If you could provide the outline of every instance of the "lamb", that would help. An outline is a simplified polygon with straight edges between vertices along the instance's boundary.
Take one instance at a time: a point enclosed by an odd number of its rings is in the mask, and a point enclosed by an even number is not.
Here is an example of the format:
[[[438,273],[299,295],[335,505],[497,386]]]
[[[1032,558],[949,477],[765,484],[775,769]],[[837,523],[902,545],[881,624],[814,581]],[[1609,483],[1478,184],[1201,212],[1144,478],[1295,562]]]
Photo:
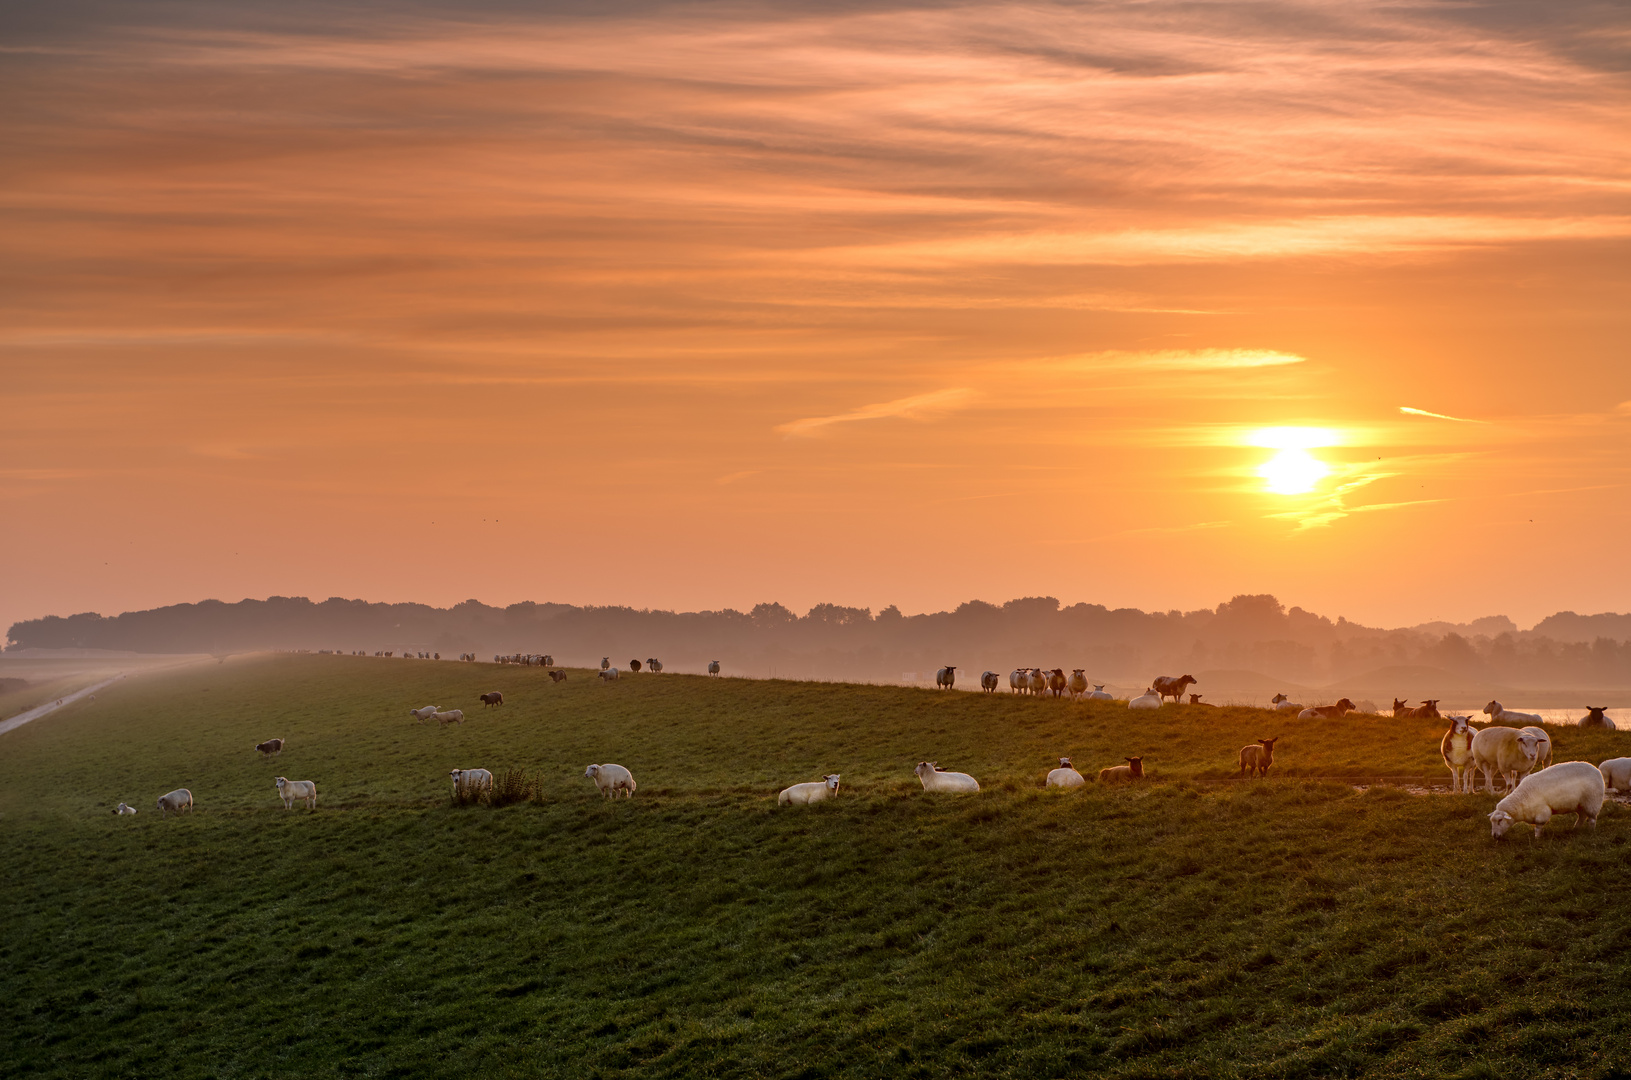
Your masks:
[[[1300,711],[1297,715],[1299,719],[1312,719],[1327,718],[1338,719],[1355,709],[1353,702],[1345,697],[1340,699],[1335,705],[1311,707]]]
[[[980,684],[983,692],[990,693],[995,692],[999,687],[1000,679],[999,675],[995,672],[987,670],[983,672],[980,678]]]
[[[1086,695],[1086,699],[1093,701],[1109,701],[1113,700],[1113,695],[1104,690],[1104,684],[1094,684],[1094,690],[1090,692]]]
[[[919,763],[914,770],[926,792],[978,792],[981,788],[973,776],[964,773],[942,771],[935,762],[924,761]]]
[[[1114,783],[1133,782],[1144,778],[1145,774],[1142,765],[1142,757],[1129,757],[1124,759],[1128,764],[1101,769],[1098,780],[1102,783]]]
[[[1239,753],[1240,776],[1266,777],[1273,762],[1274,743],[1281,737],[1277,736],[1269,739],[1260,739],[1254,744],[1243,747]]]
[[[1206,703],[1201,700],[1202,695],[1196,694],[1189,694],[1190,702],[1188,703],[1192,706],[1207,707],[1211,708],[1216,706],[1212,703]]]
[[[1068,690],[1073,701],[1080,700],[1087,691],[1088,683],[1084,673],[1085,669],[1074,669],[1068,681]]]
[[[1085,779],[1073,766],[1070,758],[1062,756],[1059,760],[1059,767],[1049,772],[1046,778],[1045,787],[1066,789],[1079,787],[1085,784]]]
[[[452,769],[449,774],[453,784],[455,797],[462,798],[478,797],[484,793],[490,795],[493,787],[493,777],[490,771],[483,769]]]
[[[1153,688],[1148,688],[1144,694],[1129,701],[1128,709],[1159,709],[1162,703],[1162,699]]]
[[[822,781],[797,784],[781,791],[778,797],[778,805],[806,805],[835,798],[839,787],[840,774],[830,774],[823,777]]]
[[[275,779],[275,784],[283,800],[286,810],[291,809],[295,801],[304,800],[309,810],[315,810],[317,794],[314,782],[306,781],[290,781],[280,776]]]
[[[721,673],[721,666],[719,660],[711,660],[708,666],[707,671],[710,676],[719,676]]]
[[[276,738],[255,745],[255,749],[265,757],[279,755],[284,746],[285,740],[281,738]]]
[[[632,797],[637,787],[636,783],[629,770],[620,765],[609,764],[592,764],[587,767],[585,776],[593,780],[602,794],[608,798],[613,798],[620,792],[626,797]]]
[[[1520,778],[1533,770],[1539,742],[1534,735],[1512,728],[1492,725],[1479,730],[1474,737],[1472,745],[1474,768],[1483,773],[1487,792],[1494,794],[1493,779],[1496,775],[1502,776],[1504,789],[1511,792],[1516,787]],[[1476,791],[1476,777],[1472,787]]]
[[[1607,707],[1588,707],[1588,716],[1579,720],[1579,726],[1583,728],[1592,727],[1602,728],[1608,730],[1617,730],[1615,722],[1604,715]]]
[[[136,809],[127,805],[121,801],[112,812],[116,816],[132,816],[138,813]]]
[[[944,689],[953,689],[955,682],[955,666],[949,665],[938,669],[935,676],[937,688]]]
[[[1159,676],[1153,681],[1152,690],[1163,697],[1171,696],[1176,704],[1181,703],[1182,697],[1188,686],[1198,682],[1194,677],[1187,674],[1181,677]]]
[[[480,699],[483,703],[485,707],[494,707],[503,705],[503,693],[495,691],[479,695]]]
[[[1451,726],[1441,740],[1441,756],[1452,774],[1452,793],[1472,793],[1475,776],[1472,748],[1475,733],[1470,724],[1470,717],[1451,716]]]
[[[1541,726],[1526,726],[1520,730],[1537,737],[1536,769],[1548,768],[1552,763],[1552,745],[1549,734]]]
[[[1277,693],[1271,700],[1271,708],[1277,711],[1301,713],[1305,707],[1303,704],[1292,702],[1284,693]]]
[[[1481,710],[1491,716],[1491,722],[1521,726],[1531,724],[1537,725],[1543,723],[1543,718],[1537,714],[1508,710],[1497,700],[1492,700]]]
[[[567,672],[560,670],[553,670],[549,672],[549,676],[553,682],[557,684],[567,679]]]
[[[1522,822],[1534,825],[1533,837],[1538,839],[1545,824],[1556,814],[1573,813],[1575,817],[1574,828],[1584,820],[1594,827],[1606,796],[1604,779],[1600,770],[1588,762],[1570,761],[1530,774],[1513,791],[1500,801],[1489,815],[1493,839],[1502,838],[1514,822]]]
[[[188,789],[182,788],[160,796],[157,801],[157,807],[161,812],[161,816],[167,818],[169,812],[173,811],[178,813],[191,811],[194,805],[192,793]]]
[[[1631,757],[1620,757],[1603,761],[1598,767],[1607,788],[1621,793],[1631,789]]]
[[[414,716],[418,722],[422,723],[427,720],[432,718],[439,710],[439,706],[429,706],[418,709],[410,710],[410,715]]]
[[[599,674],[603,681],[606,682],[617,680],[620,676],[620,672],[618,668],[612,667],[613,668],[603,669]]]

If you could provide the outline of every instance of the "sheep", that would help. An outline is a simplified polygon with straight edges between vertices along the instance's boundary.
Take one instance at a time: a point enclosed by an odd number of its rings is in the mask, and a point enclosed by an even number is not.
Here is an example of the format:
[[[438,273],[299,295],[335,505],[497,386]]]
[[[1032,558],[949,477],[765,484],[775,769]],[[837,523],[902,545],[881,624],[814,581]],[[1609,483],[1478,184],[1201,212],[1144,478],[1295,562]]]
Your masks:
[[[439,706],[429,706],[418,709],[410,710],[410,715],[414,716],[418,722],[422,723],[427,720],[432,718],[439,710]]]
[[[1144,694],[1129,701],[1128,709],[1159,709],[1162,703],[1162,699],[1153,688],[1148,688]]]
[[[503,705],[503,693],[497,691],[480,694],[480,699],[483,703],[485,707],[495,707]]]
[[[1048,686],[1048,677],[1042,668],[1031,668],[1026,679],[1029,691],[1034,696],[1044,696]]]
[[[1537,725],[1543,723],[1543,718],[1537,714],[1508,710],[1497,700],[1492,700],[1481,710],[1490,716],[1491,722],[1521,726],[1532,724]]]
[[[1328,706],[1317,706],[1301,710],[1298,714],[1298,719],[1313,719],[1328,718],[1337,719],[1354,710],[1355,706],[1352,701],[1346,698],[1341,698],[1336,704]]]
[[[1099,779],[1100,783],[1114,783],[1133,782],[1144,778],[1145,774],[1142,765],[1142,757],[1129,757],[1124,759],[1128,764],[1104,768],[1100,770]]]
[[[1493,839],[1501,839],[1515,821],[1534,825],[1533,838],[1538,839],[1545,824],[1556,814],[1575,813],[1574,828],[1584,820],[1594,827],[1606,795],[1604,777],[1599,769],[1588,762],[1570,761],[1528,775],[1513,791],[1500,801],[1489,815]]]
[[[629,663],[629,668],[631,672],[638,673],[641,669],[641,662],[637,659],[631,659]]]
[[[613,798],[620,792],[626,797],[632,797],[637,787],[636,783],[629,770],[620,765],[609,764],[592,764],[587,767],[585,777],[592,779],[604,797]]]
[[[1441,714],[1437,708],[1437,704],[1441,699],[1426,699],[1422,703],[1408,714],[1416,718],[1433,719],[1442,719]]]
[[[937,689],[952,689],[955,684],[955,676],[956,666],[948,665],[937,669],[935,677]]]
[[[127,805],[121,801],[112,812],[116,816],[132,816],[138,813],[136,809]]]
[[[1284,693],[1277,693],[1271,700],[1270,708],[1276,711],[1301,713],[1305,707],[1302,703],[1292,702]]]
[[[1000,681],[999,675],[995,672],[988,670],[983,672],[980,678],[980,684],[983,692],[990,693],[994,692],[998,689]]]
[[[1078,701],[1087,691],[1088,682],[1085,676],[1084,669],[1073,669],[1072,673],[1069,678],[1067,688],[1073,701]]]
[[[489,770],[479,769],[452,769],[449,774],[452,781],[455,797],[460,798],[480,797],[484,793],[490,795],[493,787],[493,776]]]
[[[920,779],[924,792],[977,792],[981,789],[974,777],[965,773],[942,771],[935,762],[924,761],[915,766],[914,773]]]
[[[553,682],[557,684],[567,679],[567,672],[560,670],[553,670],[549,672],[549,676]]]
[[[194,805],[192,793],[188,789],[182,788],[160,796],[157,801],[157,807],[161,812],[161,816],[167,818],[169,812],[174,811],[178,813],[190,812]]]
[[[433,718],[438,722],[439,727],[452,723],[462,724],[464,717],[462,710],[454,709],[452,710],[434,712]]]
[[[608,669],[604,669],[599,673],[604,683],[619,679],[620,673],[618,668],[613,667]]]
[[[1599,766],[1606,787],[1619,792],[1625,792],[1631,788],[1631,757],[1620,757],[1603,761]]]
[[[1196,694],[1189,694],[1190,699],[1189,704],[1193,706],[1214,708],[1218,707],[1211,703],[1201,701],[1202,695]]]
[[[1606,717],[1605,712],[1608,707],[1587,707],[1589,711],[1587,717],[1581,719],[1578,723],[1581,728],[1593,727],[1602,728],[1608,730],[1617,730],[1615,722],[1610,718]]]
[[[1474,768],[1483,773],[1487,792],[1494,794],[1493,779],[1497,774],[1502,778],[1505,791],[1513,790],[1522,776],[1533,770],[1539,742],[1534,735],[1512,728],[1492,725],[1479,730],[1474,737],[1472,747]],[[1476,792],[1476,776],[1472,788]]]
[[[1054,668],[1048,675],[1048,686],[1053,697],[1057,698],[1063,695],[1067,687],[1067,680],[1061,668]]]
[[[255,750],[261,753],[265,757],[280,755],[286,741],[281,738],[276,738],[255,745]]]
[[[1552,763],[1552,745],[1549,734],[1544,728],[1537,726],[1527,726],[1521,729],[1525,733],[1534,735],[1537,739],[1536,769],[1548,768]]]
[[[1045,787],[1052,788],[1075,788],[1085,785],[1085,779],[1073,766],[1070,758],[1062,756],[1059,760],[1059,767],[1049,772],[1046,778]]]
[[[1094,684],[1094,690],[1090,692],[1086,695],[1087,700],[1096,701],[1110,701],[1114,700],[1113,695],[1104,690],[1104,684]]]
[[[1163,698],[1169,696],[1173,698],[1175,704],[1181,703],[1183,694],[1189,685],[1197,684],[1197,680],[1193,676],[1187,675],[1180,677],[1159,676],[1153,681],[1152,689]]]
[[[778,805],[806,805],[835,798],[839,787],[840,774],[830,774],[823,777],[822,781],[796,784],[779,792]]]
[[[544,654],[541,659],[541,666],[548,667],[553,667],[555,663],[551,654]]]
[[[1441,756],[1452,775],[1452,793],[1472,793],[1475,775],[1472,749],[1475,733],[1470,724],[1470,717],[1454,716],[1449,718],[1451,725],[1441,740]]]
[[[661,673],[663,670],[663,665],[658,658],[651,658],[646,661],[648,670],[653,673]]]
[[[1413,716],[1413,711],[1404,700],[1395,698],[1392,705],[1392,713],[1395,718],[1407,718]]]
[[[721,673],[721,668],[720,661],[716,660],[711,660],[708,666],[707,671],[710,676],[719,676]]]
[[[1256,743],[1243,747],[1239,753],[1240,776],[1266,777],[1273,762],[1274,745],[1281,736],[1277,736],[1269,739],[1259,739]]]
[[[600,666],[603,671],[609,669],[611,665],[610,664],[609,657],[603,657]]]
[[[291,809],[295,801],[304,800],[309,810],[315,810],[317,794],[314,782],[306,781],[292,781],[280,776],[275,779],[275,784],[284,803],[286,810]]]

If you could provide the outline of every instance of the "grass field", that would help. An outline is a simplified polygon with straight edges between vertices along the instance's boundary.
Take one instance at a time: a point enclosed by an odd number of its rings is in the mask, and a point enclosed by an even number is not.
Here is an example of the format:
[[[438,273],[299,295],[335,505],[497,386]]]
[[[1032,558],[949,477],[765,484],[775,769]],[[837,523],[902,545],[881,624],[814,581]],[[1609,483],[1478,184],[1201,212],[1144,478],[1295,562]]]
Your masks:
[[[138,677],[0,738],[0,1076],[805,1077],[1104,1075],[1130,1077],[1631,1077],[1631,919],[1623,905],[1631,811],[1613,804],[1595,831],[1491,842],[1485,817],[1493,797],[1414,796],[1309,777],[1438,774],[1439,722],[1307,723],[1250,710],[1127,709],[890,687],[628,675],[606,687],[584,671],[553,687],[538,669],[329,656],[265,656]],[[538,801],[503,808],[450,806],[450,767],[523,768],[540,781]],[[1064,753],[1085,772],[1143,753],[1153,778],[1138,788],[1042,792],[1041,776]],[[909,770],[924,757],[981,778],[978,796],[924,796]],[[1631,754],[1631,734],[1554,730],[1558,760]],[[836,770],[845,780],[839,800],[809,809],[775,809],[778,788]],[[628,765],[641,785],[634,800],[601,802],[582,768],[601,760]],[[1274,777],[1233,783],[1235,751],[1256,736],[1279,735]],[[319,811],[285,813],[271,781],[276,774],[318,783]],[[426,703],[465,709],[464,727],[418,726],[406,710]],[[196,813],[161,821],[153,799],[177,785],[193,789]],[[274,735],[290,740],[282,758],[263,763],[251,745]],[[484,711],[475,695],[502,688],[508,704]],[[141,808],[135,819],[108,814],[120,799]]]

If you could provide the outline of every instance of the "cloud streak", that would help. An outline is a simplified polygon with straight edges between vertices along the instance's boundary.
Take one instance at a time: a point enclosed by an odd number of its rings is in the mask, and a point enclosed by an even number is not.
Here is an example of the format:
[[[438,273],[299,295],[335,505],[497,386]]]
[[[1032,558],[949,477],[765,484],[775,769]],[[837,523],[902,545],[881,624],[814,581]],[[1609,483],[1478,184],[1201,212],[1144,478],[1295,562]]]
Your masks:
[[[1488,421],[1467,419],[1405,406],[1399,406],[1398,411],[1402,414],[1438,419],[1461,423],[1484,424]]]
[[[779,425],[773,430],[791,437],[808,437],[822,432],[831,426],[871,420],[897,418],[923,420],[932,419],[954,410],[966,407],[978,395],[970,388],[950,388],[865,406],[846,412],[827,416],[804,418]]]

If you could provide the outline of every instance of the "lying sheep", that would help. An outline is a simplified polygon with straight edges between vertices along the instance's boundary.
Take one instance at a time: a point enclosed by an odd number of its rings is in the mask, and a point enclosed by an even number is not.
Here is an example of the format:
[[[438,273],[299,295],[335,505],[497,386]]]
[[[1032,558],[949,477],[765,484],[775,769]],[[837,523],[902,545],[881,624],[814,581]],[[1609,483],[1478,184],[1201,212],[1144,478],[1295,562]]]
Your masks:
[[[914,770],[915,775],[920,779],[924,792],[951,792],[955,793],[978,792],[980,788],[979,784],[970,774],[942,771],[935,762],[924,761],[919,763]]]
[[[1046,778],[1045,787],[1054,788],[1075,788],[1085,785],[1085,779],[1073,766],[1070,758],[1062,756],[1059,760],[1059,767],[1049,772]]]
[[[1472,744],[1476,734],[1470,725],[1470,717],[1453,715],[1450,719],[1451,726],[1441,740],[1441,756],[1452,774],[1452,793],[1472,793],[1475,775],[1473,761]]]
[[[462,725],[464,717],[462,710],[456,709],[444,711],[438,711],[433,714],[440,727],[450,723],[457,723]]]
[[[1162,704],[1162,697],[1156,693],[1155,688],[1148,688],[1143,695],[1129,700],[1128,709],[1159,709]]]
[[[1212,703],[1208,703],[1201,700],[1203,695],[1197,694],[1189,694],[1189,705],[1194,706],[1212,708],[1218,707]]]
[[[1243,747],[1239,753],[1240,776],[1266,777],[1273,762],[1274,745],[1280,736],[1267,739],[1259,739],[1256,743]]]
[[[175,790],[159,797],[157,801],[157,807],[161,812],[161,816],[167,818],[169,812],[174,811],[178,813],[191,811],[194,805],[192,793],[186,788]]]
[[[1538,741],[1534,735],[1512,728],[1492,725],[1479,730],[1474,737],[1472,745],[1474,768],[1483,773],[1486,791],[1494,794],[1493,779],[1498,774],[1503,780],[1503,790],[1513,791],[1522,777],[1533,771],[1538,749]],[[1476,776],[1473,787],[1476,792]]]
[[[1316,719],[1325,718],[1338,719],[1355,710],[1354,702],[1344,697],[1333,705],[1312,707],[1301,710],[1298,714],[1298,719]]]
[[[1270,708],[1276,711],[1301,713],[1305,707],[1302,703],[1292,702],[1284,693],[1277,693],[1271,700]]]
[[[1617,730],[1615,722],[1611,718],[1607,718],[1605,714],[1607,707],[1588,707],[1588,716],[1581,719],[1578,723],[1581,728],[1600,728],[1608,730]]]
[[[1104,689],[1104,684],[1094,684],[1094,690],[1090,691],[1086,696],[1086,700],[1093,701],[1110,701],[1114,700],[1113,695]]]
[[[1532,724],[1537,725],[1543,723],[1543,718],[1537,714],[1508,710],[1497,700],[1492,700],[1481,710],[1492,718],[1490,722],[1521,726]]]
[[[621,791],[625,797],[632,797],[637,785],[629,770],[618,764],[591,764],[586,768],[585,776],[593,780],[602,794],[609,798],[615,797]]]
[[[604,668],[599,674],[604,683],[618,679],[620,675],[619,669],[615,667]]]
[[[1574,761],[1562,763],[1529,775],[1489,813],[1493,838],[1500,839],[1516,821],[1534,825],[1533,837],[1538,838],[1544,826],[1554,814],[1572,813],[1576,815],[1573,828],[1585,821],[1594,826],[1605,799],[1605,785],[1601,770],[1587,762]]]
[[[1603,761],[1598,767],[1606,787],[1617,792],[1625,792],[1631,788],[1631,757],[1620,757]]]
[[[839,774],[830,774],[823,777],[822,781],[797,784],[781,791],[778,797],[778,805],[806,805],[835,798],[839,787],[840,778]]]
[[[116,816],[136,815],[137,811],[135,808],[129,806],[121,801],[112,812]]]
[[[286,810],[291,809],[295,801],[304,800],[309,810],[315,810],[317,794],[314,782],[306,781],[290,781],[282,776],[275,778],[275,784],[283,800]]]
[[[1142,779],[1145,775],[1142,765],[1142,757],[1128,757],[1123,759],[1127,764],[1100,769],[1099,782],[1104,783],[1115,783],[1132,782]]]
[[[430,719],[439,711],[439,706],[432,705],[418,709],[410,710],[410,715],[414,716],[420,723]]]

